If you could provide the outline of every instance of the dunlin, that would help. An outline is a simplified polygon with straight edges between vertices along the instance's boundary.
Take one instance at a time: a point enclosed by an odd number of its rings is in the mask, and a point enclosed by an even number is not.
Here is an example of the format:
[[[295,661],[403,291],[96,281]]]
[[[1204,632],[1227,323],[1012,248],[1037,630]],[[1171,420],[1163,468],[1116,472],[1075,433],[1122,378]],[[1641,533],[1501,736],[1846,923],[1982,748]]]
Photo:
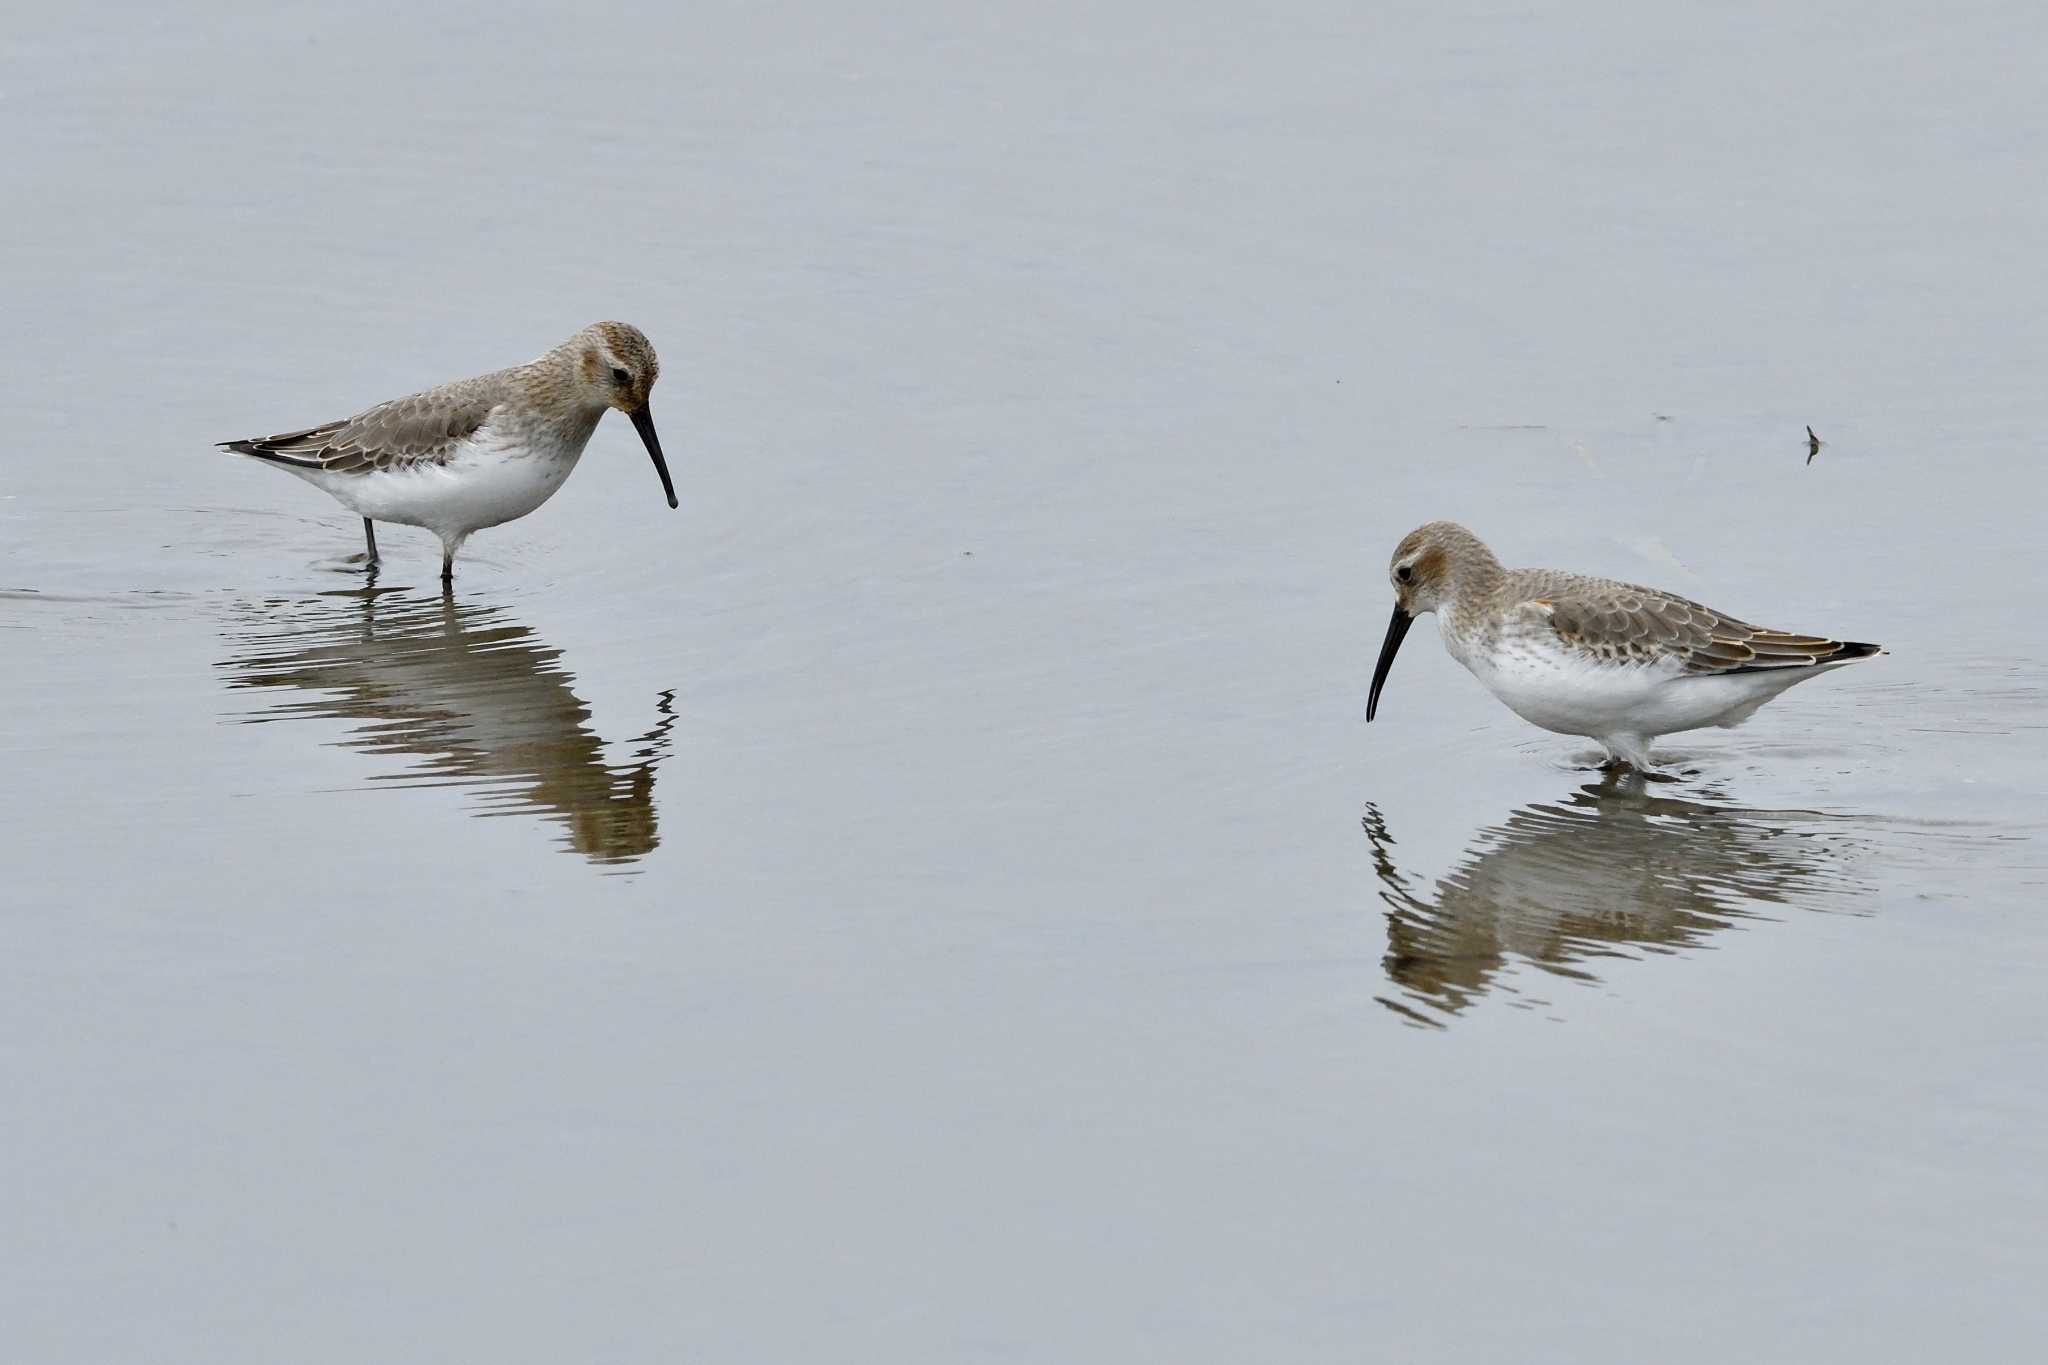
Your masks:
[[[1854,660],[1877,654],[1880,646],[1759,628],[1674,594],[1611,580],[1543,569],[1504,569],[1486,545],[1462,526],[1440,520],[1414,530],[1397,545],[1389,571],[1397,600],[1372,681],[1366,714],[1369,723],[1401,641],[1417,615],[1436,611],[1445,648],[1510,709],[1539,728],[1597,739],[1613,760],[1650,770],[1649,743],[1659,736],[1708,726],[1733,727],[1792,685]]]
[[[649,394],[660,369],[654,349],[639,329],[620,322],[599,322],[583,329],[534,361],[378,404],[348,419],[269,437],[223,442],[221,448],[269,462],[317,486],[363,518],[369,566],[379,563],[373,523],[381,521],[424,527],[436,533],[443,546],[442,579],[452,580],[454,554],[472,532],[525,516],[546,501],[571,473],[605,410],[615,408],[628,414],[650,455],[672,509],[678,503],[650,413]]]

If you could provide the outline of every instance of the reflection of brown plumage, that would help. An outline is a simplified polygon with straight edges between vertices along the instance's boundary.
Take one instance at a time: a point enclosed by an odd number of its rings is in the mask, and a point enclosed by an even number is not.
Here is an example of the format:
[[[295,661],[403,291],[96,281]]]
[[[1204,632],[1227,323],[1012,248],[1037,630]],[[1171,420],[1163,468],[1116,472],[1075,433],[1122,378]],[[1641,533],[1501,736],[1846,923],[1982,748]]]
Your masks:
[[[455,785],[479,788],[483,815],[539,813],[566,826],[569,846],[597,862],[620,863],[643,857],[659,844],[652,796],[655,769],[667,755],[667,732],[675,721],[672,692],[660,695],[658,723],[635,742],[625,764],[607,764],[604,743],[589,729],[590,709],[574,692],[559,653],[498,609],[372,589],[327,595],[301,603],[265,603],[246,625],[230,632],[235,656],[223,663],[230,687],[295,689],[310,695],[278,702],[244,718],[250,722],[309,717],[362,722],[341,742],[345,747],[423,760],[382,778],[408,785]]]
[[[1831,817],[1806,811],[1763,811],[1654,796],[1642,778],[1627,774],[1584,786],[1556,804],[1533,804],[1512,812],[1502,824],[1482,830],[1462,863],[1438,881],[1433,894],[1418,894],[1396,864],[1394,841],[1377,809],[1369,805],[1363,818],[1388,912],[1387,975],[1405,998],[1381,1001],[1416,1022],[1440,1023],[1498,985],[1510,958],[1520,958],[1564,977],[1594,980],[1596,959],[1629,956],[1631,947],[1653,952],[1685,950],[1767,906],[1849,909],[1849,899],[1867,890],[1845,875],[1846,846],[1824,827]]]

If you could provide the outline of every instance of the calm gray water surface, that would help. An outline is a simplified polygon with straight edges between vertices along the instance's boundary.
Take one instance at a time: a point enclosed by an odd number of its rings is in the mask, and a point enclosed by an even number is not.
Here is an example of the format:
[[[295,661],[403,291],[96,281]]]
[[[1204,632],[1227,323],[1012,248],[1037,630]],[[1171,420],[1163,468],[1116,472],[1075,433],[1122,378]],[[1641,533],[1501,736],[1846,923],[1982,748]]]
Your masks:
[[[0,1084],[0,1356],[16,1361],[1626,1361],[2019,1359],[2048,1332],[2048,1039],[2040,444],[2046,430],[2042,18],[2034,7],[1440,7],[1020,7],[572,9],[204,5],[35,15],[0,38],[0,126],[10,147],[0,504]],[[1583,770],[1591,747],[1523,726],[1416,629],[1371,728],[1361,718],[1398,536],[1436,516],[1466,521],[1507,558],[1653,581],[1771,624],[1883,641],[1890,654],[1794,690],[1745,728],[1667,741],[1683,781],[1642,788]],[[666,362],[655,403],[684,504],[670,512],[627,424],[607,419],[576,477],[541,513],[473,539],[446,600],[430,536],[393,527],[374,586],[352,564],[359,528],[317,491],[209,448],[532,355],[602,316],[642,325]]]

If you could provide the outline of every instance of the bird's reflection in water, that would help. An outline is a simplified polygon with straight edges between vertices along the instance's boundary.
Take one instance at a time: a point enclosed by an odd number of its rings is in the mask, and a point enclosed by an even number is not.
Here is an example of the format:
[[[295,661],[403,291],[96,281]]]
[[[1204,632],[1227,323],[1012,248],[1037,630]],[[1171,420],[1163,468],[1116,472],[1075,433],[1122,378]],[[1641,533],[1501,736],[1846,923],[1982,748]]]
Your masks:
[[[668,753],[667,733],[675,721],[672,692],[656,698],[657,722],[608,762],[607,745],[589,728],[590,708],[576,695],[559,653],[498,607],[374,588],[256,605],[228,632],[234,655],[222,664],[230,688],[275,689],[292,694],[241,718],[250,723],[309,717],[358,722],[340,744],[363,751],[416,759],[402,771],[377,778],[405,785],[454,785],[475,788],[482,815],[537,814],[560,823],[570,848],[601,864],[630,864],[659,844],[652,796],[656,769]]]
[[[1854,909],[1869,890],[1849,872],[1856,846],[1838,831],[1841,818],[1808,811],[1746,809],[1718,802],[1712,789],[1694,792],[1707,800],[1667,798],[1638,777],[1624,774],[1582,787],[1557,802],[1526,805],[1480,833],[1457,867],[1425,890],[1400,869],[1395,840],[1377,808],[1368,804],[1362,824],[1372,844],[1381,897],[1389,907],[1384,967],[1400,998],[1381,997],[1381,1003],[1416,1023],[1439,1025],[1492,989],[1515,995],[1521,1004],[1539,1004],[1518,987],[1510,963],[1520,959],[1561,977],[1597,980],[1599,960],[1695,948],[1716,932],[1777,907]]]

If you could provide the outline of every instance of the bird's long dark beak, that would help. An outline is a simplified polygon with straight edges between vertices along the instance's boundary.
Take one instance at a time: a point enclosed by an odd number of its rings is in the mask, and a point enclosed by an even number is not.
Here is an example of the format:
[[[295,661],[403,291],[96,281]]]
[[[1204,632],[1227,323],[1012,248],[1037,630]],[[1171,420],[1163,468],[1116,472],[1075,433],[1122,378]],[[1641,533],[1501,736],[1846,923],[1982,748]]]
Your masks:
[[[1370,690],[1366,717],[1368,724],[1373,720],[1382,688],[1404,637],[1415,619],[1398,601],[1395,606],[1374,673]]]
[[[629,414],[630,419],[642,439],[659,475],[670,507],[675,510],[679,504],[651,416],[651,405],[644,405]]]

